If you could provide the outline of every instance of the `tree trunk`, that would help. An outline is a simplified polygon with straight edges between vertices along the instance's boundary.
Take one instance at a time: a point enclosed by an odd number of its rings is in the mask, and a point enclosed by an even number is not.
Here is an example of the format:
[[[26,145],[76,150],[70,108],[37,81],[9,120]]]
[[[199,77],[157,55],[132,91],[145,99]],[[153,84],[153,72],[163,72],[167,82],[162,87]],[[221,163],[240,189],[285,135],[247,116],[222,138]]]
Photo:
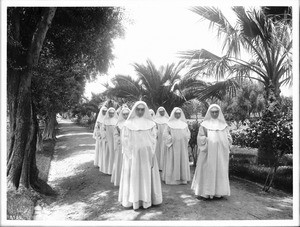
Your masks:
[[[44,151],[43,146],[43,142],[42,133],[39,127],[38,129],[37,136],[37,140],[36,151],[42,153]]]
[[[52,112],[50,113],[49,113],[45,121],[45,127],[43,133],[43,139],[46,140],[54,140],[56,139],[56,135],[55,130],[57,124],[58,124],[56,120],[56,113]]]
[[[30,77],[28,71],[24,76],[20,76],[20,80],[18,92],[15,98],[16,98],[12,104],[10,112],[10,118],[12,119],[10,122],[10,134],[11,132],[10,150],[8,158],[7,170],[8,178],[8,182],[11,182],[17,189],[19,186],[23,164],[24,158],[28,150],[28,146],[30,142],[30,136],[31,112],[31,98]]]
[[[26,60],[25,69],[20,70],[8,69],[8,100],[10,123],[10,143],[7,164],[7,176],[8,186],[18,188],[21,182],[27,188],[32,185],[34,189],[38,188],[36,184],[40,181],[37,177],[37,170],[35,156],[36,148],[37,132],[38,124],[37,126],[36,116],[32,105],[31,86],[31,81],[33,68],[37,65],[40,53],[45,37],[55,13],[56,8],[44,8],[41,19],[37,26],[36,30],[33,34],[32,41],[30,45]],[[17,50],[16,53],[16,60],[19,56]],[[21,35],[16,33],[15,37],[19,37]],[[17,28],[14,32],[20,32]],[[19,48],[17,45],[16,49]]]

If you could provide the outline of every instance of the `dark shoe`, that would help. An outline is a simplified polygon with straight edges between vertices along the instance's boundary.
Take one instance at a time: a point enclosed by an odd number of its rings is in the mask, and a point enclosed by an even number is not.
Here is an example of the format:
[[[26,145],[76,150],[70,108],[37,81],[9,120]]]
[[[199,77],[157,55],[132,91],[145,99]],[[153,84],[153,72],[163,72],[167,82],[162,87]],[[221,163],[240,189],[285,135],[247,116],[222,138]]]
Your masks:
[[[197,199],[200,200],[205,201],[209,201],[211,199],[200,196],[198,196]]]
[[[215,200],[219,200],[223,199],[223,196],[219,196],[221,197],[214,197]]]

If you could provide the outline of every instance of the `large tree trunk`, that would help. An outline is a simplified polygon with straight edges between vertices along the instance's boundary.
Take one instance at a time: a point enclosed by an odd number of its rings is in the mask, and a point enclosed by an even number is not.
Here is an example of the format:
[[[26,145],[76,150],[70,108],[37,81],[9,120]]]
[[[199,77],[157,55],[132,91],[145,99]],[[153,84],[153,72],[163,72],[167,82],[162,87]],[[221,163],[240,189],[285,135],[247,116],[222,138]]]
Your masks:
[[[37,28],[33,35],[31,44],[26,59],[25,69],[21,70],[8,69],[8,100],[10,124],[10,143],[7,164],[7,176],[8,186],[13,187],[17,189],[21,182],[28,189],[30,185],[35,189],[40,188],[36,185],[38,181],[35,154],[36,150],[37,130],[36,116],[32,105],[31,88],[31,81],[33,68],[37,66],[40,52],[48,29],[55,14],[56,8],[44,8],[41,19],[37,26]],[[17,42],[20,35],[20,26],[15,26],[15,38]],[[14,22],[20,25],[19,17],[16,17]],[[16,51],[16,59],[20,57]]]
[[[46,140],[55,140],[56,138],[56,136],[55,129],[58,123],[57,122],[56,117],[56,113],[54,112],[50,112],[52,113],[49,113],[45,121],[45,127],[43,133],[43,139]]]
[[[37,140],[36,151],[42,153],[44,151],[43,146],[43,142],[42,133],[39,127],[38,129],[37,136]]]
[[[273,122],[277,122],[280,111],[280,90],[277,85],[276,87],[271,83],[270,82],[269,86],[266,86],[265,97],[266,103],[266,107],[262,114],[261,121],[262,119],[262,124],[266,126],[264,129],[270,127],[275,127]],[[278,161],[277,159],[276,148],[274,148],[270,142],[270,135],[266,132],[261,132],[261,137],[259,140],[258,154],[258,158],[257,160],[259,164],[263,164],[268,166],[272,166]]]

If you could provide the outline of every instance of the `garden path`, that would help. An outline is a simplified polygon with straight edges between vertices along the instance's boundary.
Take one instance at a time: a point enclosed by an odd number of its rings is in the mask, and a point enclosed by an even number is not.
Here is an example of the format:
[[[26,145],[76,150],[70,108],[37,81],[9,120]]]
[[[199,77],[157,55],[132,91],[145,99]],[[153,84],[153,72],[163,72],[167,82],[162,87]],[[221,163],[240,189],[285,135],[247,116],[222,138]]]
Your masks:
[[[95,221],[112,220],[116,221],[121,220],[180,220],[184,221],[191,220],[253,220],[292,219],[292,196],[283,192],[274,190],[270,193],[266,193],[262,191],[260,186],[254,183],[231,177],[230,181],[231,187],[231,196],[222,200],[204,201],[197,199],[190,188],[191,184],[173,186],[162,183],[163,201],[161,205],[152,207],[148,209],[142,209],[136,210],[123,208],[118,201],[118,187],[114,187],[110,180],[110,176],[101,173],[97,168],[93,166],[95,140],[93,139],[91,130],[86,129],[66,120],[62,120],[59,124],[59,133],[55,148],[54,157],[51,164],[48,182],[59,194],[57,197],[44,197],[38,201],[35,211],[34,220],[44,221],[75,220],[86,220]]]

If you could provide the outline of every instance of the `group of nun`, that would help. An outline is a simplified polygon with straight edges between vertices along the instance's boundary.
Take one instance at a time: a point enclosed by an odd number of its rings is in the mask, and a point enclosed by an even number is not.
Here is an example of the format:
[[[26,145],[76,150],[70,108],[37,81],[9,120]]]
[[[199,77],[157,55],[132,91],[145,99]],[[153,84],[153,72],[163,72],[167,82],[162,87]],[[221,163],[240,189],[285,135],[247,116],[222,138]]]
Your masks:
[[[117,110],[102,106],[97,117],[93,135],[96,140],[94,165],[98,167],[100,172],[111,176],[111,181],[115,186],[119,186],[118,201],[125,207],[132,207],[136,209],[141,207],[145,209],[153,205],[158,205],[162,203],[162,196],[161,181],[170,185],[186,184],[191,181],[191,177],[189,161],[188,143],[190,138],[190,133],[185,115],[181,108],[175,107],[169,116],[164,107],[159,107],[156,113],[148,107],[144,101],[137,101],[130,110],[125,104]],[[229,152],[232,141],[228,128],[220,107],[213,103],[208,109],[204,119],[200,126],[197,141],[199,149],[197,164],[191,186],[198,198],[206,200],[230,195],[230,190],[228,174]]]

